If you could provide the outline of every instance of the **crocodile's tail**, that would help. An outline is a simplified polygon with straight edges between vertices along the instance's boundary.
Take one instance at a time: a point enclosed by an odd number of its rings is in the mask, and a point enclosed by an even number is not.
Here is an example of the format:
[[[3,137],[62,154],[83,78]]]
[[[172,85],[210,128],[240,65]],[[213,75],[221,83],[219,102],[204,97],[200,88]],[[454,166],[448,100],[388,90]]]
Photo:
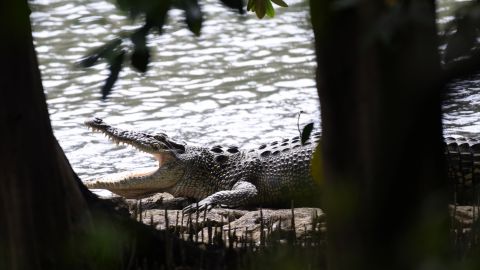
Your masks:
[[[446,137],[445,140],[446,147],[445,148],[447,162],[448,174],[453,191],[453,202],[462,205],[475,203],[479,203],[480,177],[480,139],[474,138],[464,138]]]

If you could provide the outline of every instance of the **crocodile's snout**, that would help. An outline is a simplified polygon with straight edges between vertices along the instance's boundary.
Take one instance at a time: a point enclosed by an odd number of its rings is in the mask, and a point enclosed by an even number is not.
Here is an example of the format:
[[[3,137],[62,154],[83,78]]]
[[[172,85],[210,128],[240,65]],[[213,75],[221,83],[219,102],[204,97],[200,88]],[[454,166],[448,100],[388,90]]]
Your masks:
[[[103,120],[97,117],[94,117],[91,121],[96,124],[100,124],[103,123]]]
[[[88,188],[105,188],[128,198],[135,198],[148,195],[154,192],[159,192],[167,189],[175,184],[183,175],[185,169],[176,162],[172,162],[175,158],[173,152],[178,153],[177,149],[173,148],[176,144],[168,139],[165,134],[153,135],[146,133],[120,129],[111,126],[106,123],[100,118],[96,117],[84,121],[85,125],[95,131],[101,132],[114,142],[118,144],[120,143],[129,145],[143,152],[150,153],[158,162],[158,167],[114,174],[95,180],[88,184]]]
[[[85,120],[84,123],[87,126],[93,128],[105,128],[109,126],[109,125],[106,124],[102,119],[97,117],[93,117],[93,118]]]

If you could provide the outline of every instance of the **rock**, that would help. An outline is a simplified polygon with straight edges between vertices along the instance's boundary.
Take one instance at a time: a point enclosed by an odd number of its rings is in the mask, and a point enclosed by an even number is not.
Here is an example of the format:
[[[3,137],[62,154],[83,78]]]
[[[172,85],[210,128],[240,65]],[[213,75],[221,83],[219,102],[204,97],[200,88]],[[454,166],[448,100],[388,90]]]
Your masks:
[[[246,214],[248,211],[243,210],[214,208],[210,211],[196,214],[182,214],[182,210],[174,210],[156,209],[146,210],[142,212],[141,222],[153,226],[160,230],[166,229],[167,222],[170,229],[175,229],[181,232],[186,231],[192,225],[200,229],[206,227],[208,222],[213,226],[222,226],[239,218]]]
[[[268,241],[271,235],[275,241],[288,241],[290,236],[294,231],[296,240],[304,240],[311,239],[313,232],[326,232],[325,216],[324,212],[317,208],[293,208],[294,218],[292,221],[292,209],[266,209],[246,212],[246,214],[222,227],[222,230],[228,241],[228,232],[230,231],[233,237],[237,239],[243,238],[246,241],[253,241],[253,244],[260,245],[262,241]]]
[[[452,215],[454,224],[452,224],[454,228],[468,229],[472,227],[474,225],[474,221],[478,223],[478,218],[480,214],[480,207],[466,206],[459,206],[449,205],[449,209],[450,215],[451,217]]]
[[[319,234],[323,234],[326,230],[325,219],[325,215],[323,211],[317,208],[294,208],[294,226],[292,226],[292,209],[268,209],[248,211],[246,210],[215,208],[210,211],[181,216],[183,215],[181,210],[164,210],[156,209],[144,210],[141,215],[137,219],[148,225],[154,226],[156,229],[163,230],[168,226],[169,230],[179,234],[179,236],[185,239],[189,238],[203,242],[219,241],[220,234],[223,241],[235,240],[237,243],[241,241],[258,245],[263,244],[273,239],[280,242],[287,241],[294,234],[297,240],[310,241]]]
[[[186,198],[180,197],[175,197],[168,193],[157,193],[151,196],[141,199],[142,200],[128,199],[126,200],[129,205],[132,212],[137,210],[141,207],[142,210],[157,209],[171,209],[178,210],[182,209],[192,203],[192,201]]]
[[[271,241],[284,242],[293,240],[293,231],[296,240],[307,241],[323,241],[326,230],[326,217],[323,211],[317,208],[294,208],[294,222],[292,227],[292,209],[278,209],[246,210],[219,208],[215,208],[207,212],[201,212],[182,216],[182,210],[173,210],[158,209],[160,207],[166,207],[172,209],[171,206],[176,205],[181,209],[190,203],[183,198],[175,198],[167,193],[161,193],[142,200],[141,212],[139,207],[140,202],[136,200],[126,200],[120,197],[113,197],[108,200],[119,208],[124,210],[128,206],[132,215],[138,220],[159,230],[164,230],[168,225],[168,229],[184,239],[189,238],[203,242],[218,241],[220,235],[223,242],[234,240],[238,243],[247,243],[257,245],[264,245]],[[452,231],[457,234],[467,233],[477,224],[480,213],[480,208],[471,206],[457,206],[449,205],[449,212],[452,219]],[[215,231],[217,235],[215,241]]]

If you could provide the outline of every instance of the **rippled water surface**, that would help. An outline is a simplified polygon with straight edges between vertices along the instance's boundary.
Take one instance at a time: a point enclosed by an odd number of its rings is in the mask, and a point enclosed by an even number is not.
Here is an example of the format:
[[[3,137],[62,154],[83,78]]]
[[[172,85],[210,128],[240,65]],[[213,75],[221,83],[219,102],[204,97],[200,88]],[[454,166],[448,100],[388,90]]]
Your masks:
[[[471,77],[459,79],[455,81],[448,87],[446,97],[443,108],[443,113],[444,135],[460,135],[470,137],[480,137],[480,74]],[[438,11],[439,17],[438,22],[441,30],[448,22],[452,21],[455,9],[469,2],[465,0],[458,0],[454,1],[448,0],[440,0]]]
[[[202,1],[205,18],[201,37],[195,37],[185,28],[181,11],[172,10],[164,35],[149,37],[154,49],[150,70],[142,76],[128,67],[123,70],[111,96],[106,102],[100,101],[100,90],[108,73],[104,64],[88,69],[79,69],[73,64],[89,50],[105,43],[123,31],[131,30],[136,27],[109,2],[93,0],[70,1],[62,0],[36,0],[31,3],[34,34],[43,80],[55,133],[75,169],[83,179],[114,172],[152,166],[153,159],[124,146],[116,146],[98,134],[93,134],[83,126],[83,120],[95,115],[102,117],[109,123],[125,128],[152,132],[162,131],[188,142],[196,144],[237,144],[241,146],[252,146],[275,139],[297,135],[297,115],[300,110],[305,111],[300,120],[301,125],[319,118],[319,104],[314,81],[314,62],[313,39],[306,1],[289,0],[290,8],[279,8],[274,19],[259,20],[252,14],[239,16],[218,4],[216,0]],[[480,132],[480,75],[452,83],[444,108],[445,133],[475,136]],[[441,0],[438,9],[440,30],[452,19],[453,10],[466,2]]]
[[[258,20],[253,14],[239,16],[220,5],[215,0],[202,1],[205,18],[201,37],[195,37],[185,28],[181,11],[173,10],[163,36],[150,36],[154,51],[149,71],[142,76],[128,67],[123,70],[111,96],[106,102],[100,102],[100,90],[108,73],[104,64],[88,69],[79,69],[73,64],[89,50],[101,45],[123,31],[131,29],[135,26],[109,2],[94,0],[71,1],[61,0],[34,0],[31,5],[33,12],[31,17],[44,86],[48,96],[49,109],[55,134],[76,171],[84,179],[108,173],[151,166],[154,162],[148,155],[142,154],[124,146],[116,146],[100,135],[89,131],[82,124],[85,119],[94,115],[102,117],[109,123],[125,128],[152,132],[163,131],[182,140],[196,144],[237,144],[241,146],[252,146],[275,139],[297,135],[297,115],[300,110],[307,112],[300,118],[301,125],[319,118],[319,104],[314,81],[315,58],[313,47],[313,35],[309,21],[308,8],[306,1],[288,1],[291,7],[277,10],[277,16],[273,19]]]

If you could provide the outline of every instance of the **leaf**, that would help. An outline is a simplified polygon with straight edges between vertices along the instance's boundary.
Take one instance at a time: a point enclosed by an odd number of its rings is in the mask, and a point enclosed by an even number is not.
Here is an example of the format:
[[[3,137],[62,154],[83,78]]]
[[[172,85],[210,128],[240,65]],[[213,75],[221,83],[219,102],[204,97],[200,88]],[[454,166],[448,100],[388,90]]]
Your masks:
[[[279,6],[284,7],[288,7],[288,5],[282,0],[271,0],[272,2]]]
[[[125,53],[124,51],[120,51],[113,57],[112,58],[110,62],[109,69],[110,73],[106,80],[105,85],[103,86],[101,90],[102,96],[102,100],[105,100],[109,94],[110,94],[113,87],[118,78],[118,76],[122,68],[122,66],[124,59]]]
[[[247,7],[247,11],[251,11],[256,13],[257,17],[261,19],[266,15],[270,17],[274,17],[275,15],[275,10],[273,7],[271,0],[248,0]],[[278,0],[276,1],[282,5],[286,5],[282,0]]]
[[[144,11],[146,14],[146,21],[145,25],[156,28],[159,32],[161,35],[168,13],[168,11],[171,7],[171,1],[169,0],[164,0],[154,1],[148,0],[150,4],[151,3],[152,3],[156,4],[152,6]]]
[[[130,19],[135,19],[141,15],[146,15],[146,17],[156,17],[156,14],[159,15],[160,21],[164,21],[160,18],[169,10],[170,0],[159,0],[155,1],[149,0],[116,0],[116,6],[121,10],[128,13]]]
[[[253,11],[251,12],[255,11],[255,0],[248,0],[247,7],[247,11]]]
[[[230,8],[238,10],[239,14],[245,14],[244,6],[243,5],[243,1],[241,0],[220,0],[224,5]]]
[[[106,58],[116,49],[121,45],[122,41],[120,38],[116,38],[112,40],[101,46],[94,49],[81,59],[77,62],[78,65],[85,68],[90,67],[94,65],[98,62],[99,59]]]
[[[78,65],[81,67],[86,68],[94,66],[98,61],[100,57],[99,56],[98,54],[91,54],[85,56],[77,62],[77,66]]]
[[[301,136],[301,143],[303,146],[308,139],[309,139],[314,126],[314,123],[308,123],[303,129]]]
[[[147,24],[142,27],[133,33],[130,37],[134,46],[134,50],[131,56],[131,65],[137,70],[143,73],[147,71],[148,64],[150,59],[150,53],[146,43],[146,36],[148,33],[149,26]]]
[[[184,0],[185,4],[184,11],[185,9],[186,21],[187,25],[190,31],[196,35],[197,36],[201,35],[200,34],[201,28],[203,20],[203,14],[197,0]]]
[[[144,73],[147,71],[150,58],[150,53],[147,47],[143,47],[145,48],[136,48],[132,54],[131,57],[131,64],[134,68],[140,72]]]
[[[266,13],[266,6],[265,2],[271,0],[255,0],[255,10],[254,10],[258,18],[260,18],[260,19],[264,17]]]
[[[267,16],[270,16],[268,17],[273,18],[275,15],[275,11],[270,0],[266,0],[265,2],[266,8],[266,12]]]

